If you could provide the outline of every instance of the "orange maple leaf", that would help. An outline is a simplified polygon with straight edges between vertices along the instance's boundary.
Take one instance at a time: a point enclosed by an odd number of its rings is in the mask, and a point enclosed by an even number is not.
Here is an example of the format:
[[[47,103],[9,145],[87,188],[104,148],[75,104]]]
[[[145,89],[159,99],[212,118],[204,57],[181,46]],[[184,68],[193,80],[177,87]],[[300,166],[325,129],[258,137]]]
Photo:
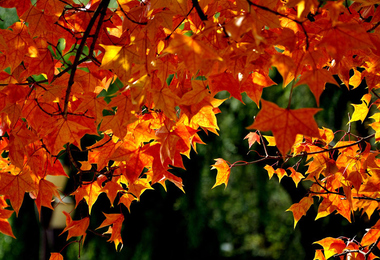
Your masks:
[[[278,177],[279,181],[280,182],[283,177],[286,176],[287,176],[287,174],[285,170],[281,168],[277,168],[276,170],[271,166],[269,165],[267,165],[263,168],[268,171],[269,178],[270,180],[275,173]]]
[[[250,133],[246,135],[244,139],[248,139],[249,148],[251,148],[252,145],[257,142],[260,144],[261,140],[260,141],[260,137],[257,133],[253,132],[250,132]]]
[[[285,211],[292,211],[294,218],[294,228],[298,222],[301,218],[302,216],[306,215],[307,210],[308,211],[310,207],[313,203],[313,198],[311,197],[303,197],[300,202],[294,204],[288,209]]]
[[[263,131],[267,131],[271,130],[275,138],[277,147],[284,156],[287,153],[295,142],[297,134],[315,137],[320,137],[318,127],[313,117],[321,109],[310,108],[306,108],[293,110],[280,108],[274,103],[263,100],[261,100],[262,104],[262,108],[258,114],[253,124],[246,129],[257,129]]]
[[[313,259],[314,260],[326,260],[326,259],[321,249],[317,249],[319,250],[316,250],[315,255]]]
[[[8,220],[11,216],[13,214],[13,210],[1,209],[0,210],[0,232],[11,237],[16,238],[13,233],[12,229]]]
[[[322,40],[318,43],[318,47],[326,47],[327,53],[331,55],[337,61],[335,62],[340,62],[346,53],[353,49],[362,49],[375,48],[369,36],[364,27],[357,23],[351,22],[338,22],[333,26],[328,28],[328,30],[324,31]],[[338,42],[344,42],[344,45],[335,44]]]
[[[108,231],[103,234],[111,234],[111,236],[108,242],[114,242],[116,250],[118,250],[118,245],[121,244],[121,246],[120,250],[122,249],[123,245],[123,243],[121,235],[121,230],[124,219],[124,215],[122,214],[110,214],[102,213],[104,214],[106,218],[102,223],[97,229],[112,225],[112,227],[109,227]]]
[[[39,214],[41,214],[41,206],[44,206],[54,210],[54,209],[51,204],[52,202],[53,196],[59,199],[60,199],[60,195],[58,191],[57,192],[57,188],[52,182],[45,180],[47,179],[42,179],[39,181],[39,185],[37,197],[35,202],[38,210]]]
[[[137,118],[134,113],[140,109],[133,102],[130,96],[127,91],[117,96],[112,99],[112,104],[117,107],[116,115],[109,115],[104,117],[102,123],[100,127],[100,131],[105,131],[111,129],[117,137],[122,138],[127,134],[127,126],[137,120]]]
[[[369,246],[376,242],[377,240],[380,236],[380,231],[379,229],[375,229],[371,228],[372,229],[369,229],[362,239],[360,244],[363,246]]]
[[[314,244],[320,244],[324,249],[324,254],[326,259],[328,259],[332,256],[336,254],[341,253],[346,246],[345,242],[343,240],[330,237],[328,237],[321,240],[314,242]]]
[[[84,120],[79,117],[69,116],[66,119],[62,117],[54,121],[49,125],[47,127],[50,131],[46,138],[46,145],[50,150],[51,154],[57,154],[60,150],[64,149],[63,146],[69,142],[70,142],[80,147],[80,139],[86,134],[94,133],[95,128],[95,124],[91,125],[92,121],[87,120],[83,121],[78,121],[79,119]],[[90,128],[86,123],[90,121]]]
[[[297,188],[299,181],[300,183],[301,179],[305,178],[302,174],[302,173],[297,172],[294,168],[290,167],[288,168],[287,169],[291,171],[291,175],[288,177],[291,177],[293,180]]]
[[[151,190],[153,189],[150,184],[148,180],[145,178],[141,178],[130,184],[129,183],[128,188],[130,193],[136,196],[137,200],[140,200],[140,197],[143,192],[147,190]]]
[[[124,190],[122,186],[119,184],[113,181],[108,181],[104,186],[102,189],[103,192],[105,192],[110,201],[111,205],[112,207],[114,202],[114,201],[119,191],[123,191]]]
[[[86,231],[89,225],[90,221],[89,217],[86,217],[80,220],[73,221],[69,213],[63,211],[66,217],[66,226],[64,230],[62,231],[60,235],[61,235],[65,232],[68,231],[67,240],[68,240],[72,237],[84,236],[83,237],[83,241],[82,239],[83,242],[86,236]]]
[[[11,46],[11,49],[6,54],[6,59],[7,63],[11,68],[11,72],[13,72],[23,59],[26,54],[33,53],[34,54],[30,56],[34,56],[37,49],[34,45],[31,37],[28,32],[28,28],[23,22],[17,22],[10,27],[11,30],[1,30],[1,34],[8,46]]]
[[[283,78],[283,88],[285,88],[295,77],[296,71],[295,71],[297,67],[292,58],[289,57],[285,55],[279,54],[277,55],[273,55],[272,58],[272,62],[274,66],[275,66],[282,76]]]
[[[25,192],[31,192],[36,190],[36,182],[32,179],[29,168],[25,168],[21,170],[17,168],[12,169],[12,174],[7,172],[0,172],[0,194],[8,195],[13,208],[17,216],[24,199]]]
[[[49,259],[50,260],[64,260],[63,256],[59,253],[51,253],[51,255]]]
[[[317,219],[324,217],[332,213],[336,210],[339,214],[346,218],[350,223],[351,221],[351,209],[348,200],[344,200],[342,196],[340,195],[332,194],[328,194],[325,196],[323,196],[323,199],[319,206],[318,211],[316,218]]]
[[[178,117],[175,108],[178,104],[180,102],[180,98],[168,88],[166,87],[165,87],[159,90],[153,89],[152,91],[153,99],[155,106],[156,109],[160,109],[164,112],[166,116],[175,121]]]
[[[213,164],[211,169],[216,169],[217,171],[217,173],[216,182],[212,188],[213,188],[224,183],[226,189],[229,180],[231,168],[230,167],[224,159],[220,158],[214,160],[217,162],[214,165]]]
[[[333,77],[331,72],[327,70],[323,69],[313,69],[303,73],[300,79],[296,84],[296,86],[302,85],[303,84],[307,84],[314,95],[318,106],[319,106],[319,100],[321,93],[325,90],[325,86],[328,82],[332,83],[336,83],[335,79]]]
[[[128,210],[130,213],[130,207],[131,203],[135,200],[137,200],[137,198],[132,195],[128,193],[126,193],[122,195],[119,199],[119,205],[120,203],[124,205],[128,208]]]
[[[110,158],[110,159],[114,161],[118,161],[122,162],[120,166],[123,170],[123,173],[127,178],[130,183],[132,183],[137,180],[144,168],[145,167],[150,167],[152,160],[151,156],[145,153],[146,148],[141,148],[138,143],[136,143],[135,139],[128,135],[127,135],[118,147]]]
[[[105,134],[103,138],[98,142],[91,146],[87,147],[89,151],[88,158],[88,162],[97,164],[98,171],[99,170],[100,170],[107,166],[111,156],[112,156],[115,151],[120,144],[120,143],[121,142],[117,143],[117,138],[111,137],[109,135]]]
[[[257,71],[250,73],[247,79],[243,80],[243,81],[240,88],[241,92],[246,92],[246,93],[256,104],[259,108],[259,102],[260,102],[263,89],[265,88],[276,84],[267,74],[260,70],[261,71]]]
[[[188,70],[195,73],[200,69],[206,72],[206,73],[212,69],[212,65],[216,62],[220,62],[224,60],[215,52],[215,50],[205,44],[194,37],[190,37],[180,34],[175,33],[172,40],[167,48],[163,50],[163,53],[169,53],[178,55],[184,62]]]
[[[236,77],[232,74],[232,73],[225,72],[218,74],[209,76],[208,79],[209,83],[209,87],[211,91],[211,94],[214,96],[218,93],[225,90],[229,92],[231,96],[237,99],[244,104],[244,103],[242,99],[240,87],[240,83]]]
[[[100,193],[104,192],[98,181],[94,181],[89,183],[84,184],[72,193],[72,195],[75,195],[76,204],[76,208],[78,206],[79,202],[83,199],[85,199],[89,209],[89,214],[91,214],[91,211],[94,204],[97,200],[100,194]]]

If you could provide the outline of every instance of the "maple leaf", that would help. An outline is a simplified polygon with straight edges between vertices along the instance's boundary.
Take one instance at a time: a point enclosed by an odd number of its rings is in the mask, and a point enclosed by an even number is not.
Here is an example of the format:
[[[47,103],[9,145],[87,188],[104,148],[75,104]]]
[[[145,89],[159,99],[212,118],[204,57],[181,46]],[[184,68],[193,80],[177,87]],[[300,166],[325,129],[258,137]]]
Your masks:
[[[72,220],[70,214],[65,211],[63,211],[63,212],[66,217],[66,226],[60,235],[61,235],[67,231],[68,232],[67,239],[68,240],[72,237],[84,236],[82,241],[84,242],[86,235],[86,231],[89,225],[90,221],[89,217],[86,217],[80,220]]]
[[[188,147],[185,142],[175,130],[174,131],[175,126],[169,122],[168,125],[164,125],[156,131],[156,135],[161,143],[160,148],[160,155],[161,163],[164,163],[165,160],[168,159],[171,161],[172,165],[174,165],[175,158],[177,153],[183,152],[186,148],[186,151]]]
[[[22,168],[25,162],[25,156],[27,152],[27,146],[37,140],[38,140],[38,136],[34,135],[36,134],[29,130],[28,130],[24,124],[19,127],[12,129],[12,130],[9,134],[9,157],[12,163],[17,166],[17,167]]]
[[[45,179],[40,179],[42,180],[39,180],[38,192],[37,197],[35,201],[39,214],[41,214],[41,206],[44,206],[53,210],[52,203],[53,196],[60,199],[60,195],[58,191],[57,192],[57,187],[51,182]]]
[[[25,192],[31,192],[36,190],[36,181],[32,179],[29,168],[20,169],[16,167],[8,169],[12,172],[0,172],[0,194],[9,196],[12,206],[17,216],[24,199]]]
[[[17,13],[19,17],[26,11],[28,10],[31,5],[31,2],[28,0],[1,0],[0,2],[0,6],[7,8],[12,8],[17,5]]]
[[[378,229],[374,229],[370,228],[365,234],[361,241],[361,245],[364,246],[369,246],[376,242],[377,240],[380,236],[380,230]]]
[[[110,158],[111,160],[123,162],[120,165],[123,172],[123,175],[125,175],[129,182],[132,183],[136,181],[145,167],[149,167],[152,161],[150,154],[145,153],[146,149],[139,146],[132,137],[128,135],[118,147]]]
[[[237,78],[236,79],[232,73],[223,72],[225,73],[215,74],[217,75],[211,75],[208,79],[209,83],[209,87],[213,96],[217,93],[220,92],[224,90],[228,91],[231,95],[233,97],[237,99],[244,104],[240,92],[241,92],[240,88],[240,84]]]
[[[350,223],[351,221],[351,209],[348,200],[344,200],[343,201],[342,196],[334,194],[328,194],[325,196],[323,196],[323,200],[319,206],[318,211],[316,218],[317,219],[324,217],[330,214],[336,210],[339,214],[346,218]]]
[[[83,199],[85,200],[88,206],[89,212],[91,215],[91,211],[94,204],[97,200],[99,196],[103,191],[98,181],[88,183],[84,184],[73,192],[72,195],[76,196],[75,197],[76,203],[76,207],[78,206],[79,202]]]
[[[104,214],[106,218],[102,223],[97,229],[112,225],[112,227],[109,227],[109,230],[103,234],[111,234],[111,236],[108,242],[114,242],[116,250],[118,250],[118,247],[120,243],[121,245],[120,251],[122,249],[123,245],[122,237],[121,236],[121,232],[122,224],[124,220],[124,215],[122,214],[110,214],[102,213]]]
[[[5,43],[6,41],[7,46],[12,46],[12,49],[7,52],[6,58],[6,62],[11,68],[11,72],[13,72],[27,54],[31,53],[35,53],[37,49],[34,44],[30,35],[29,35],[27,26],[21,22],[17,22],[10,27],[11,30],[1,30],[2,38],[3,36]],[[35,55],[30,56],[36,56]]]
[[[143,192],[147,190],[151,190],[153,189],[147,179],[141,179],[141,178],[128,185],[128,188],[129,192],[136,196],[137,200],[140,200],[140,197]]]
[[[139,56],[136,52],[136,45],[127,45],[123,46],[107,45],[99,44],[104,48],[105,52],[102,62],[101,68],[105,69],[109,69],[113,70],[115,74],[117,74],[121,81],[127,82],[129,78],[132,73],[132,68],[133,64],[139,60]]]
[[[77,98],[81,100],[81,101],[80,105],[76,108],[75,113],[84,113],[90,116],[94,117],[95,121],[96,124],[100,123],[103,118],[103,111],[106,106],[106,102],[101,98],[97,97],[95,93],[87,93]]]
[[[289,151],[293,144],[298,133],[299,134],[310,136],[319,137],[319,131],[316,123],[312,117],[321,109],[307,108],[293,110],[280,108],[276,104],[263,100],[262,101],[262,108],[256,118],[254,123],[246,129],[257,129],[261,131],[267,131],[271,130],[276,140],[276,144],[282,155],[285,155]]]
[[[196,73],[200,69],[207,73],[212,67],[215,62],[220,62],[224,60],[211,48],[204,43],[200,41],[195,38],[186,36],[177,33],[173,33],[173,38],[167,48],[163,50],[163,54],[165,53],[169,53],[178,55],[184,62],[186,67],[192,72]]]
[[[322,251],[323,250],[318,249],[317,251],[316,249],[315,255],[313,259],[314,260],[326,260],[326,259]]]
[[[302,174],[302,173],[297,172],[294,168],[290,167],[287,169],[291,171],[291,175],[288,177],[291,177],[293,180],[296,186],[297,187],[299,183],[304,177]]]
[[[297,18],[306,17],[308,13],[319,6],[319,2],[316,0],[289,0],[291,1],[287,1],[286,5],[290,8],[297,6]]]
[[[111,205],[112,207],[114,202],[114,201],[119,191],[123,191],[124,190],[122,186],[117,183],[113,181],[108,181],[104,186],[102,189],[106,194],[110,201]]]
[[[48,48],[48,44],[45,39],[41,38],[40,38],[35,39],[35,40],[38,53],[37,57],[30,57],[26,56],[24,60],[25,63],[27,63],[28,71],[29,75],[31,75],[35,74],[35,75],[44,73],[46,76],[50,81],[52,80],[54,76],[55,62],[51,53]]]
[[[248,77],[242,82],[240,88],[241,92],[246,92],[248,96],[249,97],[255,102],[258,107],[259,107],[259,103],[261,99],[262,92],[264,88],[271,86],[276,84],[271,78],[262,71],[257,71],[250,73]]]
[[[260,142],[260,137],[257,133],[253,132],[248,133],[244,139],[248,139],[249,148],[251,148],[252,145],[257,142],[260,144],[261,140]]]
[[[274,137],[273,136],[269,136],[263,135],[263,136],[268,143],[267,145],[270,146],[276,146],[276,141]]]
[[[58,154],[59,151],[62,150],[64,145],[70,142],[79,147],[80,145],[80,140],[85,134],[94,133],[95,129],[94,130],[95,125],[92,125],[92,122],[87,122],[91,125],[87,125],[86,122],[80,121],[78,123],[78,119],[73,116],[68,116],[68,118],[66,119],[62,117],[51,123],[47,128],[50,132],[47,136],[46,141],[46,145],[49,149],[52,154]],[[56,131],[51,131],[53,129]]]
[[[365,94],[361,99],[362,103],[358,105],[356,104],[352,104],[353,107],[354,105],[355,110],[350,121],[349,120],[348,124],[355,121],[361,120],[363,124],[363,122],[365,119],[368,113],[369,109],[368,107],[370,103],[371,98],[371,94]]]
[[[129,95],[128,91],[120,94],[112,99],[112,104],[117,107],[116,115],[110,115],[104,117],[100,127],[100,131],[105,131],[111,129],[117,137],[122,138],[127,134],[127,126],[137,120],[135,114],[138,109],[131,99],[130,95]]]
[[[67,4],[71,4],[74,3],[70,0],[69,0],[65,3],[63,2],[59,2],[52,0],[40,0],[38,1],[37,2],[37,6],[40,10],[41,9],[45,10],[46,13],[58,16],[61,14],[64,8]]]
[[[217,119],[215,115],[215,107],[212,105],[208,104],[208,105],[203,106],[196,114],[192,116],[191,121],[188,125],[194,129],[196,129],[199,127],[201,127],[218,135],[217,129],[218,131],[219,129],[217,122]],[[218,105],[216,107],[220,105],[218,103]],[[222,102],[225,100],[221,101]]]
[[[287,174],[285,170],[281,168],[277,168],[276,170],[271,166],[269,165],[267,165],[263,168],[268,171],[269,178],[270,180],[275,173],[278,177],[279,179],[279,183],[283,177],[286,176],[287,176]]]
[[[327,30],[323,34],[323,38],[318,44],[319,47],[326,47],[326,51],[334,58],[339,62],[347,52],[351,49],[357,49],[374,48],[373,44],[364,28],[357,24],[349,22],[350,23],[337,22],[336,24]],[[339,46],[335,43],[341,41],[345,42],[344,46]]]
[[[158,155],[153,161],[152,170],[152,171],[147,172],[147,176],[151,176],[152,184],[159,183],[163,186],[166,191],[166,187],[165,182],[167,180],[171,182],[184,192],[183,187],[182,179],[180,177],[176,176],[168,171],[170,167],[163,165],[159,159]],[[154,150],[158,149],[156,147]]]
[[[98,142],[91,146],[87,147],[89,151],[88,160],[89,163],[96,163],[98,167],[99,171],[100,170],[107,166],[110,159],[113,154],[117,148],[120,144],[119,142],[117,145],[117,138],[113,137],[111,138],[109,135],[105,134],[103,138]]]
[[[301,218],[302,216],[306,215],[306,213],[309,209],[312,204],[313,204],[313,200],[312,197],[303,197],[300,202],[294,204],[286,211],[292,211],[294,218],[294,229],[296,225]]]
[[[0,232],[11,237],[16,238],[13,233],[12,229],[8,220],[11,216],[13,213],[13,211],[11,210],[4,209],[0,209]]]
[[[225,188],[226,188],[229,180],[231,168],[227,163],[226,161],[221,158],[215,159],[216,163],[214,165],[213,164],[211,169],[216,169],[217,171],[217,173],[216,182],[212,188],[213,188],[222,184],[225,184]]]
[[[50,34],[55,34],[56,30],[56,25],[55,23],[58,19],[58,17],[53,15],[49,15],[47,11],[46,13],[45,11],[35,7],[36,6],[31,6],[29,10],[21,17],[20,18],[29,24],[28,28],[29,32],[32,37],[45,37],[45,38],[49,37],[51,38],[52,37],[47,35]]]
[[[357,88],[361,83],[362,81],[361,73],[359,71],[355,70],[354,71],[354,75],[350,78],[349,82],[350,83],[348,84],[353,86],[353,89]]]
[[[328,237],[321,240],[314,242],[315,244],[319,244],[323,247],[324,251],[324,255],[326,259],[327,259],[336,254],[341,253],[346,246],[345,242],[343,240],[330,237]]]
[[[49,260],[62,260],[64,259],[62,255],[59,253],[51,253]]]
[[[283,78],[283,86],[284,88],[295,78],[296,72],[294,68],[298,68],[294,62],[290,57],[283,55],[277,54],[279,55],[274,55],[272,58],[272,62],[273,66],[275,66],[282,76]]]
[[[178,118],[176,113],[175,108],[180,101],[180,98],[168,88],[164,88],[160,90],[154,90],[152,91],[154,104],[157,109],[161,109],[170,119],[175,120]]]
[[[203,101],[203,100],[209,96],[209,89],[205,85],[204,81],[196,80],[191,80],[191,85],[192,89],[184,94],[181,98],[180,104],[189,106],[192,105],[196,105]]]
[[[301,78],[300,79],[296,84],[296,86],[304,84],[307,84],[314,95],[318,106],[319,106],[319,98],[325,87],[325,84],[330,83],[336,83],[336,82],[332,75],[328,70],[322,69],[313,69],[302,74]]]
[[[137,198],[130,194],[126,193],[122,195],[119,199],[119,205],[120,203],[124,205],[128,208],[128,210],[130,213],[130,207],[131,203],[135,200],[137,200]]]

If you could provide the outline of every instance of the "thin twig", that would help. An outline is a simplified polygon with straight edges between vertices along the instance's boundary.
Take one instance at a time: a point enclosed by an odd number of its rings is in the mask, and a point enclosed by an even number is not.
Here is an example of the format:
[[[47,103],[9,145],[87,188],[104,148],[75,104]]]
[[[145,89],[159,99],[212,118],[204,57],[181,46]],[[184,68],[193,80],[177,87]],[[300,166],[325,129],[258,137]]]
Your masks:
[[[192,6],[192,7],[186,15],[182,20],[181,22],[177,24],[177,25],[170,34],[166,37],[165,36],[165,40],[168,40],[171,36],[181,25],[187,18],[190,13],[191,13],[194,8],[194,6]]]
[[[139,22],[134,20],[129,17],[122,7],[118,0],[117,1],[117,2],[119,6],[120,9],[127,19],[133,23],[140,25],[147,25],[147,22]]]

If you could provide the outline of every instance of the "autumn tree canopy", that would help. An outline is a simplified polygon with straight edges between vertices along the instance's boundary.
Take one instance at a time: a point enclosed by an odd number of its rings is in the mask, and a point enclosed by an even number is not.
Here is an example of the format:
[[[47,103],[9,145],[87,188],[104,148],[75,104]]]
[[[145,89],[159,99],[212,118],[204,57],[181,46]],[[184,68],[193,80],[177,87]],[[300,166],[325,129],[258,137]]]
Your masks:
[[[379,87],[380,33],[380,1],[256,0],[172,0],[168,1],[152,0],[91,0],[86,5],[77,0],[0,0],[0,7],[16,9],[19,20],[0,32],[0,146],[1,150],[0,167],[0,232],[14,237],[8,218],[14,213],[18,215],[25,193],[33,197],[39,212],[43,206],[53,210],[52,197],[60,198],[60,189],[47,179],[49,175],[62,175],[73,180],[75,188],[65,195],[74,197],[76,205],[87,205],[87,215],[74,221],[68,211],[64,232],[67,238],[78,237],[81,244],[85,239],[93,207],[101,193],[105,193],[112,205],[117,204],[129,209],[132,201],[139,201],[142,193],[156,183],[165,186],[167,180],[183,190],[182,180],[169,171],[173,167],[184,168],[182,159],[203,142],[198,135],[199,130],[218,134],[217,114],[223,101],[214,97],[220,91],[228,91],[231,97],[241,101],[243,92],[260,107],[247,136],[250,147],[257,143],[262,146],[261,152],[252,153],[252,161],[228,162],[228,158],[218,158],[211,168],[217,170],[215,186],[227,184],[234,167],[265,161],[272,162],[265,167],[270,177],[277,175],[279,179],[290,177],[297,187],[300,181],[309,182],[310,190],[300,202],[289,206],[296,225],[314,202],[318,203],[318,219],[336,213],[351,222],[353,211],[370,217],[379,209],[380,193],[380,163],[376,144],[380,139]],[[366,88],[360,104],[353,104],[354,112],[347,120],[347,129],[330,129],[328,125],[318,125],[314,117],[321,109],[317,107],[292,108],[292,96],[298,86],[306,84],[314,95],[317,105],[327,82],[349,89]],[[380,240],[380,221],[367,230],[363,238],[326,238],[315,242],[324,248],[316,251],[315,259],[323,260],[332,257],[358,259],[375,259],[374,251]],[[121,212],[110,214],[104,211],[104,221],[96,226],[119,251],[124,241],[120,234],[125,215]],[[275,84],[267,73],[275,67],[283,78],[282,87],[291,89],[286,108],[267,100],[261,99],[262,90]],[[368,122],[373,134],[361,137],[350,129],[354,121]],[[67,155],[76,173],[67,176],[59,160],[62,155]],[[82,139],[90,135],[98,141],[86,146]],[[50,259],[62,259],[61,253],[54,252]],[[278,151],[271,155],[267,146],[276,146]],[[306,164],[307,172],[298,172],[300,164]],[[80,160],[72,155],[74,151],[83,154]]]

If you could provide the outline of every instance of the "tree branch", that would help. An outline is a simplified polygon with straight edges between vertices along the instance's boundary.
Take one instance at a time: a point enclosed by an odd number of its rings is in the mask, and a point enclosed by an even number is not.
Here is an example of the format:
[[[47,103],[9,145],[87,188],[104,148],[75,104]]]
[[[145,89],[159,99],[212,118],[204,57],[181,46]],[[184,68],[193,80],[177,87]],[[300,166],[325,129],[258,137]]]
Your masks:
[[[101,15],[101,17],[105,17],[101,14],[105,13],[109,4],[110,0],[103,0],[99,5],[89,23],[84,34],[78,49],[74,60],[72,69],[68,83],[68,86],[66,92],[64,104],[63,115],[65,119],[67,118],[68,106],[72,86],[74,83],[74,79],[76,70],[78,65],[79,65],[80,57],[82,55],[83,49],[86,43],[86,41],[90,34],[91,30],[95,23],[95,22],[99,15]],[[92,39],[96,41],[97,36]],[[103,22],[99,20],[98,24]]]
[[[207,17],[204,13],[202,9],[199,4],[198,0],[192,0],[193,7],[195,8],[198,14],[198,15],[202,21],[207,21],[208,19]]]

